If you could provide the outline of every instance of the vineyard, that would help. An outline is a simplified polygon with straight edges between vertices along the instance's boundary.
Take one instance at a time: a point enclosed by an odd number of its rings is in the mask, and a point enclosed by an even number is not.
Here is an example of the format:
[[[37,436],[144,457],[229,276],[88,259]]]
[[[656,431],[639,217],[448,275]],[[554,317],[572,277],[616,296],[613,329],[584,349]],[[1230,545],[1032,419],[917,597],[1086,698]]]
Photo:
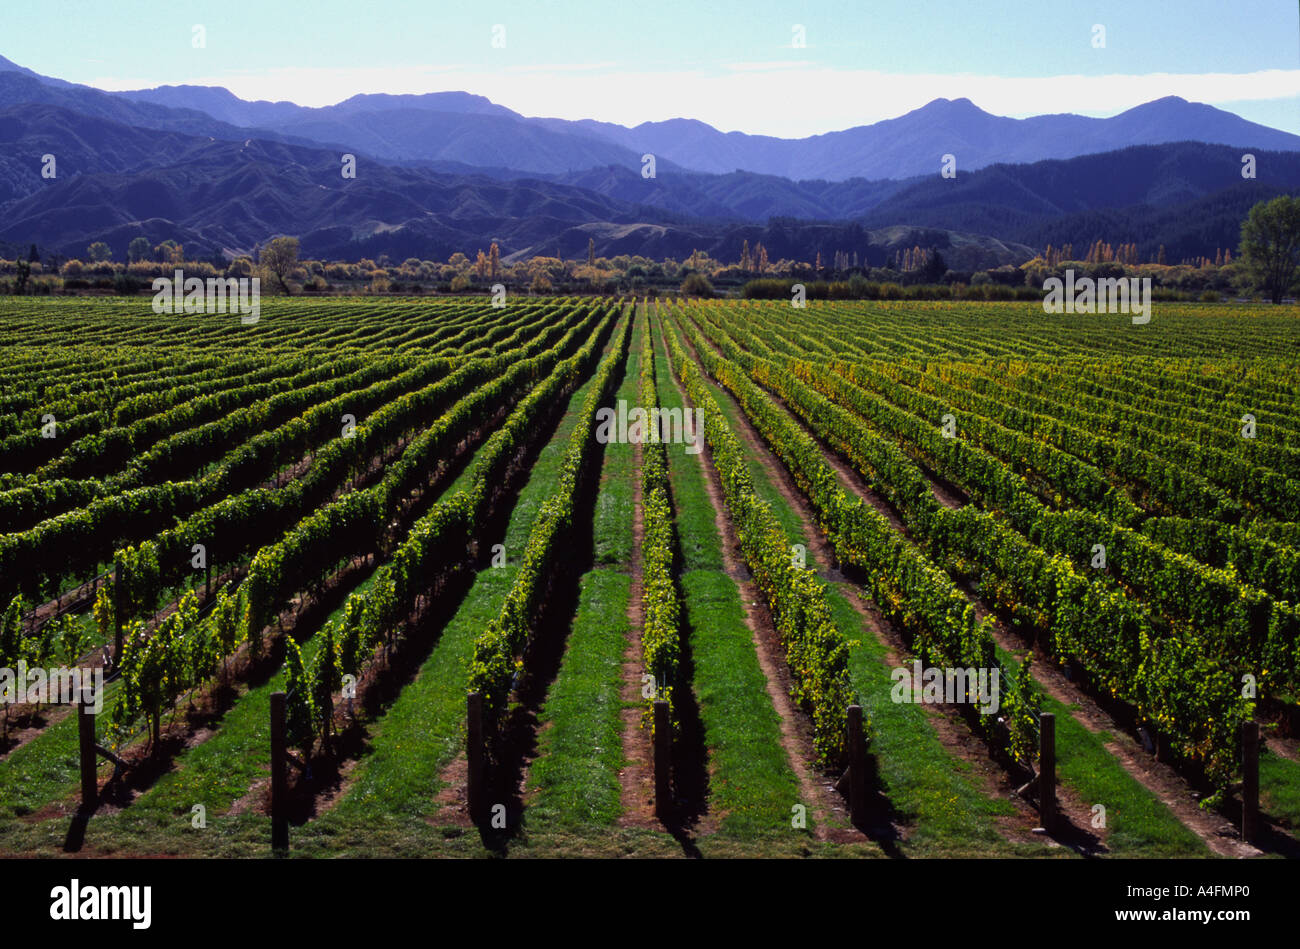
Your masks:
[[[643,300],[628,298],[267,299],[255,324],[227,314],[154,315],[145,301],[12,298],[0,316],[0,854],[267,856],[274,841],[300,856],[713,856],[1246,857],[1300,854],[1300,319],[1296,307],[1157,303],[1149,325],[1122,316],[1046,315],[1036,302]],[[94,715],[54,689],[73,670],[101,684]]]

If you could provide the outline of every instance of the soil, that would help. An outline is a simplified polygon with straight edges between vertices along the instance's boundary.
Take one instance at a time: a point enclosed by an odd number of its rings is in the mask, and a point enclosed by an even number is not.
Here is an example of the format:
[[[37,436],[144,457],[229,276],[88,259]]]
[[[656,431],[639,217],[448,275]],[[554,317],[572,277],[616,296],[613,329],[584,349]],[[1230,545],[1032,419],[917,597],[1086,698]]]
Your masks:
[[[354,704],[361,712],[349,718],[340,696],[334,695],[336,738],[333,758],[319,762],[330,767],[328,780],[301,786],[303,820],[318,816],[347,794],[355,777],[355,767],[368,737],[368,723],[419,674],[419,666],[473,584],[476,560],[484,551],[474,550],[466,561],[454,565],[426,594],[418,596],[402,637],[391,652],[381,645],[359,679]],[[562,653],[564,635],[552,635],[559,612],[571,618],[576,607],[576,584],[559,584],[569,589],[569,611],[546,596],[547,612],[534,639],[542,644],[540,651],[530,646],[525,661],[527,672],[516,696],[522,700],[507,714],[496,750],[498,761],[491,779],[507,786],[508,826],[516,829],[524,806],[528,763],[536,753],[537,715]],[[481,536],[504,536],[510,512],[520,487],[518,476],[530,469],[545,442],[540,438],[520,452],[501,477]],[[443,788],[434,798],[429,822],[472,826],[468,811],[467,762],[463,752],[442,771]],[[456,461],[439,468],[438,481],[447,481],[472,458],[471,446],[480,443],[507,417],[514,405],[508,405],[480,428],[477,438],[463,440],[457,447]],[[412,520],[428,507],[431,491],[417,503],[404,505],[403,518]],[[498,850],[507,835],[485,835],[485,843]],[[539,424],[536,431],[553,432],[558,415],[546,424]],[[538,675],[536,652],[550,671]],[[594,500],[594,491],[586,491],[588,507]],[[556,403],[566,404],[572,389]],[[580,511],[573,522],[584,523]]]
[[[1255,856],[1260,850],[1242,842],[1236,830],[1222,815],[1202,810],[1196,803],[1186,782],[1168,765],[1143,752],[1131,738],[1121,735],[1106,743],[1106,747],[1128,773],[1168,807],[1181,822],[1200,837],[1214,853],[1225,856]],[[1095,703],[1065,677],[1049,658],[1035,655],[1034,679],[1051,697],[1071,707],[1073,716],[1094,733],[1105,731],[1115,734],[1113,722]],[[875,494],[859,473],[819,440],[825,460],[836,474],[844,490],[859,496],[878,510],[885,509],[892,525],[906,536],[910,535],[893,509]],[[993,617],[995,639],[1002,648],[1023,656],[1025,650],[985,603],[968,589],[968,593],[979,617]],[[1091,808],[1081,801],[1069,806],[1067,799],[1071,795],[1058,783],[1058,800],[1075,828],[1090,827]],[[932,474],[926,470],[936,497],[947,506],[959,506],[949,490],[935,483]],[[802,422],[783,402],[772,396],[787,412],[792,420],[811,436]],[[787,472],[780,484],[788,500],[793,487]],[[799,509],[806,522],[811,520],[806,505]],[[751,428],[747,433],[752,443],[760,440]]]
[[[835,814],[836,823],[852,828],[842,799],[833,792],[833,781],[812,771],[807,763],[815,760],[811,724],[795,707],[790,697],[791,683],[789,671],[784,660],[784,650],[767,607],[760,603],[761,597],[750,578],[750,573],[739,552],[739,544],[726,511],[721,485],[709,447],[695,456],[705,475],[706,490],[714,510],[715,523],[721,539],[724,570],[736,583],[761,668],[766,679],[767,691],[780,720],[781,742],[799,785],[801,798],[809,802],[819,840],[831,840],[830,815]],[[672,354],[666,350],[666,371],[685,400],[687,395],[676,375]],[[836,835],[858,840],[865,839],[856,830],[848,829]]]
[[[634,471],[638,473],[634,490],[632,559],[630,564],[631,586],[627,612],[628,622],[627,644],[623,666],[622,709],[623,745],[626,764],[619,774],[621,789],[621,807],[620,826],[660,827],[655,815],[653,753],[649,727],[642,727],[642,676],[645,665],[641,638],[644,622],[644,578],[642,548],[644,537],[644,512],[640,475],[644,449],[640,443],[633,443]]]

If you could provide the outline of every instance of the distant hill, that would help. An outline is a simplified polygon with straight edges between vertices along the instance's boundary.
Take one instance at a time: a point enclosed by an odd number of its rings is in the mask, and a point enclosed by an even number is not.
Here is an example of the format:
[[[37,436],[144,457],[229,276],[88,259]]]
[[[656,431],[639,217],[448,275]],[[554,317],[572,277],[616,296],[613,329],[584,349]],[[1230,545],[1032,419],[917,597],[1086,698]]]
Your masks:
[[[629,223],[644,219],[673,224],[677,217],[615,201],[582,189],[539,180],[502,181],[482,176],[455,176],[373,162],[360,164],[356,180],[342,179],[337,152],[254,139],[237,142],[180,135],[118,124],[51,106],[0,109],[1,191],[18,196],[1,206],[0,240],[37,242],[65,254],[81,254],[89,240],[106,239],[120,257],[131,237],[141,232],[155,241],[172,236],[195,252],[245,252],[277,233],[301,236],[305,247],[339,254],[354,240],[391,232],[393,245],[418,233],[448,254],[498,240],[506,247],[528,245],[576,223],[598,221]],[[61,156],[56,180],[40,178],[40,155],[44,149]]]
[[[538,120],[551,129],[576,128],[639,151],[656,153],[692,170],[720,173],[742,170],[800,180],[893,179],[939,174],[942,155],[954,154],[959,172],[972,171],[994,163],[1025,163],[1111,151],[1134,145],[1167,143],[1187,140],[1265,150],[1300,150],[1300,137],[1269,128],[1213,107],[1172,96],[1135,107],[1108,119],[1062,114],[1016,119],[987,114],[968,99],[939,99],[897,118],[835,132],[794,140],[719,131],[699,121],[678,119],[629,127],[594,121]]]
[[[191,253],[244,253],[279,233],[300,236],[305,253],[328,257],[391,256],[437,259],[498,243],[507,258],[538,254],[584,256],[590,239],[599,253],[683,258],[699,248],[722,260],[737,260],[743,241],[764,243],[771,259],[828,260],[841,251],[870,266],[911,245],[936,247],[955,270],[1022,262],[1046,244],[1136,243],[1144,257],[1163,244],[1171,261],[1237,245],[1240,222],[1252,204],[1279,193],[1300,193],[1300,151],[1255,147],[1257,179],[1241,179],[1242,146],[1183,141],[1028,162],[999,161],[974,170],[959,149],[957,177],[942,178],[937,163],[915,176],[797,178],[749,170],[717,174],[688,170],[660,155],[653,178],[641,174],[640,150],[621,143],[617,125],[528,119],[480,97],[457,92],[409,96],[361,95],[319,110],[287,103],[246,102],[221,89],[179,86],[117,95],[45,78],[0,58],[0,174],[0,245],[81,255],[90,241],[105,239],[121,257],[133,236],[180,240]],[[986,115],[966,100],[940,101],[892,122],[896,138],[877,143],[891,155],[937,130],[969,141],[1006,132],[1005,150],[1035,152],[1025,129],[1053,129],[1077,148],[1100,147],[1113,132],[1173,135],[1191,115],[1208,134],[1256,135],[1266,141],[1297,139],[1208,108],[1169,98],[1103,121],[1063,115],[1016,121]],[[689,142],[717,142],[708,126],[683,120],[651,128]],[[762,140],[774,149],[823,147],[823,136],[798,141]],[[341,152],[357,154],[357,179],[341,178]],[[56,155],[58,178],[41,178],[41,155]],[[741,135],[725,139],[738,156],[759,138]],[[834,135],[876,135],[881,124]]]
[[[223,122],[202,111],[167,107],[144,101],[137,102],[88,87],[37,77],[29,71],[20,71],[10,62],[0,57],[0,103],[7,105],[28,104],[57,106],[89,117],[103,119],[138,127],[200,135],[229,140],[242,140],[249,137],[250,129]],[[256,137],[278,141],[294,141],[293,137],[272,129],[260,129]],[[299,139],[299,143],[320,145],[318,141]]]
[[[926,176],[889,196],[863,214],[862,223],[875,227],[902,221],[915,225],[974,230],[1037,247],[1072,243],[1079,249],[1100,238],[1113,244],[1135,242],[1142,256],[1153,255],[1162,243],[1170,260],[1213,253],[1217,247],[1237,247],[1241,222],[1253,204],[1280,194],[1300,194],[1300,153],[1257,151],[1255,180],[1243,180],[1240,149],[1184,141],[1160,146],[1137,146],[1103,154],[1023,165],[1000,164],[949,180]]]
[[[743,172],[715,176],[694,174],[668,175],[650,181],[621,168],[594,169],[553,179],[625,201],[718,218],[754,222],[777,218],[854,221],[871,230],[900,225],[985,234],[1002,241],[1034,247],[1072,243],[1081,248],[1099,238],[1114,243],[1136,242],[1142,255],[1154,255],[1162,243],[1169,258],[1179,259],[1237,245],[1240,224],[1253,204],[1280,194],[1300,193],[1300,153],[1257,151],[1255,180],[1243,181],[1240,149],[1186,141],[1160,146],[1136,146],[1114,152],[1026,164],[999,164],[947,180],[930,174],[905,181],[798,181]]]
[[[641,155],[654,154],[659,168],[717,174],[741,171],[799,181],[895,180],[938,174],[942,155],[954,154],[959,172],[973,171],[995,163],[1026,163],[1113,151],[1134,145],[1193,141],[1262,150],[1300,150],[1300,137],[1253,123],[1223,110],[1171,96],[1150,102],[1105,119],[1061,113],[1017,119],[989,114],[967,99],[940,99],[895,118],[798,140],[720,131],[689,117],[644,123],[631,128],[608,122],[527,117],[466,91],[413,95],[358,95],[332,106],[312,109],[287,102],[244,101],[221,87],[176,86],[109,94],[41,76],[0,56],[0,102],[40,101],[131,124],[236,139],[240,128],[261,139],[324,143],[388,160],[453,162],[540,174],[571,173],[611,164],[639,171]],[[43,84],[59,93],[33,91],[30,83]]]
[[[600,255],[632,254],[685,257],[698,248],[727,259],[738,258],[743,240],[765,242],[774,260],[782,256],[811,260],[852,243],[866,263],[883,263],[900,234],[874,235],[851,223],[776,221],[761,224],[692,216],[622,200],[571,185],[534,178],[502,179],[372,163],[362,166],[355,181],[341,178],[336,152],[255,139],[233,142],[130,127],[48,106],[0,109],[0,155],[16,157],[0,165],[5,192],[21,195],[1,205],[0,241],[19,246],[31,241],[68,256],[80,256],[91,241],[104,239],[121,259],[131,239],[142,234],[155,244],[168,237],[180,241],[192,255],[244,253],[278,233],[300,236],[305,254],[325,257],[394,256],[444,260],[457,250],[472,253],[496,240],[507,258],[544,254],[585,255],[589,237]],[[1025,259],[1030,250],[970,234],[955,238],[937,227],[907,239],[952,248],[971,266],[991,266]],[[45,148],[61,156],[58,179],[40,179],[38,153]]]
[[[492,115],[517,118],[522,116],[481,96],[460,92],[450,92],[413,95],[359,94],[330,107],[311,108],[284,101],[275,102],[242,100],[224,88],[188,85],[157,87],[153,89],[122,92],[114,94],[131,101],[153,103],[173,108],[200,110],[223,121],[242,126],[257,126],[316,119],[322,120],[364,113],[398,110],[420,110],[439,113]]]

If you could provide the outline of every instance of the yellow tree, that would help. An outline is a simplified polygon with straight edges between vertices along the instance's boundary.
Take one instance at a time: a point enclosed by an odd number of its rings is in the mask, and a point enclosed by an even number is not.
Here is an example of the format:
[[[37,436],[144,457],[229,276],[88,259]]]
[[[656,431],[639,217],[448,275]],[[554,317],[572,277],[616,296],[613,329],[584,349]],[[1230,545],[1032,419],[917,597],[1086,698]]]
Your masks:
[[[286,295],[291,294],[291,289],[287,281],[288,277],[297,265],[299,252],[299,240],[295,237],[279,237],[270,241],[260,254],[259,262],[274,278]]]
[[[155,259],[165,263],[183,263],[183,246],[168,238],[154,247],[153,251]]]

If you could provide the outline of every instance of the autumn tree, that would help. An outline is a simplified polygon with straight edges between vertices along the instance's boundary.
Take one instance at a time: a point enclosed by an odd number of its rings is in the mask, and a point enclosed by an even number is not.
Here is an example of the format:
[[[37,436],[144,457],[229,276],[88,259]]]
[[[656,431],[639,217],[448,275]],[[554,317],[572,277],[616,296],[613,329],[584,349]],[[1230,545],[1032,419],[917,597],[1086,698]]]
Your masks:
[[[174,264],[182,263],[184,259],[182,245],[171,239],[168,239],[153,247],[154,259],[165,263]]]
[[[475,275],[481,279],[487,277],[488,259],[484,252],[480,249],[477,253],[475,265]]]
[[[1243,261],[1248,278],[1276,304],[1280,304],[1283,296],[1292,290],[1297,281],[1297,273],[1300,269],[1300,198],[1282,195],[1266,202],[1261,202],[1252,207],[1241,229],[1240,257]]]
[[[274,278],[286,295],[292,294],[288,278],[298,263],[299,241],[297,237],[279,237],[272,240],[261,250],[260,263]]]
[[[87,249],[87,256],[93,262],[100,262],[112,260],[112,251],[108,244],[102,241],[97,241],[90,244]]]
[[[500,253],[498,245],[495,241],[490,244],[489,257],[489,274],[491,279],[495,280],[499,278],[500,274]]]

